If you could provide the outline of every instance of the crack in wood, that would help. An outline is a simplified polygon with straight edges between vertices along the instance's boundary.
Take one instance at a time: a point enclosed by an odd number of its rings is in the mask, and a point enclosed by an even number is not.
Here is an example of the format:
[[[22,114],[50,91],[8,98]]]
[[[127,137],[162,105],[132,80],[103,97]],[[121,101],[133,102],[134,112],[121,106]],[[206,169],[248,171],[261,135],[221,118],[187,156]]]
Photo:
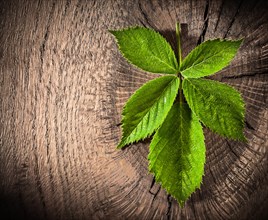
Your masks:
[[[166,214],[168,220],[172,219],[171,218],[171,214],[172,202],[172,198],[170,194],[167,196],[167,198],[168,206]]]
[[[71,4],[71,0],[66,0],[65,6],[63,14],[66,15],[67,14],[67,10],[68,10]]]
[[[221,17],[223,9],[224,2],[223,0],[220,6],[219,12],[216,23],[214,30],[214,32],[215,32],[218,26],[220,21],[220,17]]]
[[[148,17],[144,10],[142,8],[141,3],[139,0],[138,6],[140,11],[142,15],[145,20],[145,21],[148,25],[149,26],[154,29],[156,28],[152,27],[154,26],[150,24],[152,23],[150,22]],[[140,22],[145,26],[146,26],[144,22]],[[140,18],[139,20],[141,21]]]
[[[238,154],[237,156],[237,154],[233,149],[229,141],[226,139],[226,141],[227,145],[232,153],[238,158],[240,158]]]
[[[246,120],[245,119],[245,124],[248,129],[253,130],[255,131],[256,129]]]
[[[153,197],[151,204],[152,205],[155,200],[155,199],[160,191],[161,187],[162,186],[159,186],[156,192],[157,193],[152,192],[152,188],[155,186],[156,180],[155,182],[155,177],[153,177],[151,185],[149,191],[150,194],[154,196]]]
[[[139,18],[140,19],[138,19],[143,26],[144,27],[146,27],[146,25],[143,20]]]
[[[40,53],[41,67],[43,67],[44,60],[43,62],[44,59],[45,47],[45,45],[46,44],[48,37],[48,32],[49,32],[48,30],[49,24],[46,30],[46,32],[43,39],[42,43],[40,47]]]
[[[264,71],[266,72],[260,73],[250,73],[246,74],[234,75],[228,76],[224,76],[220,79],[237,79],[245,77],[251,77],[264,76],[268,75],[268,72]]]
[[[208,27],[209,15],[209,7],[210,3],[209,0],[207,0],[206,3],[204,14],[204,22],[201,34],[199,37],[197,44],[197,45],[201,44],[204,40]]]
[[[238,6],[237,10],[236,10],[235,14],[232,19],[228,28],[227,29],[227,30],[223,38],[225,39],[229,33],[230,30],[237,16],[238,15],[243,2],[243,0],[240,0]]]
[[[155,194],[151,192],[151,190],[153,187],[155,183],[155,177],[153,177],[152,182],[150,187],[149,192],[150,193],[154,195]]]
[[[41,78],[43,73],[44,55],[46,49],[46,45],[48,38],[50,25],[52,18],[52,14],[53,14],[55,10],[56,2],[53,2],[51,10],[49,13],[48,22],[47,22],[45,34],[42,42],[39,49],[40,53],[41,67],[39,73],[39,79],[41,82]]]
[[[118,123],[115,125],[118,127],[122,125],[122,122]]]

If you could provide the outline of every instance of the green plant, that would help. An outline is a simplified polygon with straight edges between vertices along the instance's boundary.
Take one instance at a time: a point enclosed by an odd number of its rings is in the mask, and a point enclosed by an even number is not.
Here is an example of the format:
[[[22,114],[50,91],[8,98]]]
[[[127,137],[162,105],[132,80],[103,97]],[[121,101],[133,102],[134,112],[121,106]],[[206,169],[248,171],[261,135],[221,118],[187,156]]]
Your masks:
[[[123,136],[117,148],[120,148],[143,139],[155,133],[150,145],[149,162],[149,169],[154,175],[156,180],[183,206],[188,197],[200,186],[204,172],[205,156],[205,148],[204,137],[201,123],[220,135],[237,140],[245,141],[246,139],[243,133],[245,108],[243,100],[237,90],[225,84],[207,79],[201,79],[201,77],[210,76],[228,65],[236,54],[243,40],[234,41],[217,39],[206,41],[195,48],[182,61],[180,41],[180,25],[176,24],[177,48],[177,57],[168,42],[158,33],[153,30],[141,27],[131,27],[123,30],[109,31],[115,36],[121,52],[128,61],[140,69],[153,73],[168,74],[150,81],[144,85],[133,94],[124,106],[122,122]]]

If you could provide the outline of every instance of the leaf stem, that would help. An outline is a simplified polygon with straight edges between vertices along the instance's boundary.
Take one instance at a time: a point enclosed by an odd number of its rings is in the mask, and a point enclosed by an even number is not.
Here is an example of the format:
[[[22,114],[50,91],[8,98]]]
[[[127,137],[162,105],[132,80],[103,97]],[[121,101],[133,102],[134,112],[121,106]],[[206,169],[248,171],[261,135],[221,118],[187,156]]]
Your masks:
[[[181,51],[181,43],[180,38],[181,26],[179,22],[177,22],[176,25],[176,31],[177,47],[177,54],[178,60],[179,70],[181,65],[182,60]]]

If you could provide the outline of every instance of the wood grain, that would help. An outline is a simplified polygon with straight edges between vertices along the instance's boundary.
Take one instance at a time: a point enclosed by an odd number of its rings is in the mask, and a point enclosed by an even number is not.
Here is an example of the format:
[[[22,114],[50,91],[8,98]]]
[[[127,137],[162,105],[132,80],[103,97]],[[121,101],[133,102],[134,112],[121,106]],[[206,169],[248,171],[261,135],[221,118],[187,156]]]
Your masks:
[[[1,0],[0,5],[0,160],[0,219],[214,219],[263,219],[268,216],[268,164],[267,160],[268,142],[268,33],[267,1],[189,0],[185,1],[167,0],[132,1],[120,0],[61,0],[39,1],[35,0],[5,1]],[[147,159],[149,140],[135,144],[121,151],[114,149],[122,134],[119,126],[122,108],[125,102],[134,91],[145,82],[158,76],[154,74],[145,73],[129,65],[121,56],[112,37],[107,30],[121,28],[132,25],[139,25],[153,28],[161,32],[175,48],[175,22],[179,20],[182,24],[183,57],[201,41],[215,38],[244,39],[243,45],[232,64],[211,78],[230,84],[241,92],[246,102],[246,125],[245,132],[249,143],[234,142],[220,137],[204,128],[207,146],[205,172],[201,189],[195,192],[181,210],[177,202],[155,183],[152,175],[148,173],[148,164]]]

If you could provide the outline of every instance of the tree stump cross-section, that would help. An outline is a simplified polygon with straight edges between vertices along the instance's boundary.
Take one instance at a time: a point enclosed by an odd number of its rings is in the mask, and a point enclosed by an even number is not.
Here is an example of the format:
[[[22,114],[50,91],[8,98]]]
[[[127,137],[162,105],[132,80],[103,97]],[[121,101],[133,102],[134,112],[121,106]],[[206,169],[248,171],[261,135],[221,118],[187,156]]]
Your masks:
[[[268,98],[267,94],[268,88],[268,5],[266,0],[247,1],[215,0],[87,0],[0,0],[0,212],[0,219],[165,219],[267,219],[268,215]],[[107,29],[117,29],[137,25],[153,28],[158,31],[175,47],[175,24],[178,20],[182,25],[182,49],[184,57],[197,45],[206,40],[216,38],[235,39],[244,38],[244,42],[237,55],[230,65],[209,78],[229,84],[240,91],[246,103],[245,135],[249,139],[247,143],[233,141],[220,137],[205,128],[206,155],[205,174],[201,188],[194,193],[186,203],[184,208],[180,208],[175,200],[164,191],[148,171],[148,162],[147,158],[150,139],[132,145],[122,150],[115,149],[121,135],[120,123],[123,105],[133,92],[148,80],[158,77],[158,75],[143,72],[128,64],[120,54],[113,38]]]

